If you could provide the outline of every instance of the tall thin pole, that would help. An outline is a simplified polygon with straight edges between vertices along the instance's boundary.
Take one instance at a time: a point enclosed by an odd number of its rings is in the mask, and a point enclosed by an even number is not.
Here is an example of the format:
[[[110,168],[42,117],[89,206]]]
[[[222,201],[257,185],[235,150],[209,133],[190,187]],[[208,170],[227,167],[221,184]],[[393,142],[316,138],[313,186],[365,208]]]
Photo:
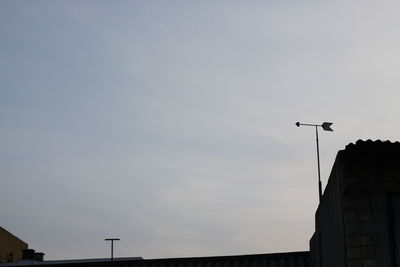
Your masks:
[[[118,241],[121,239],[117,238],[107,238],[109,239],[105,239],[105,241],[111,241],[111,261],[113,261],[113,245],[114,241]]]
[[[320,171],[320,167],[319,150],[319,144],[318,131],[318,127],[323,127],[321,128],[325,131],[333,131],[331,127],[331,125],[334,123],[328,122],[323,122],[321,125],[317,124],[308,124],[297,122],[294,124],[298,127],[303,126],[313,126],[315,127],[316,135],[317,154],[318,174],[318,180],[319,198],[319,202],[321,202],[322,194],[322,187]]]
[[[319,151],[319,147],[318,130],[318,126],[315,126],[316,132],[316,138],[317,152],[317,156],[318,172],[318,180],[319,196],[319,202],[321,202],[322,192],[322,187],[320,171],[320,166]]]

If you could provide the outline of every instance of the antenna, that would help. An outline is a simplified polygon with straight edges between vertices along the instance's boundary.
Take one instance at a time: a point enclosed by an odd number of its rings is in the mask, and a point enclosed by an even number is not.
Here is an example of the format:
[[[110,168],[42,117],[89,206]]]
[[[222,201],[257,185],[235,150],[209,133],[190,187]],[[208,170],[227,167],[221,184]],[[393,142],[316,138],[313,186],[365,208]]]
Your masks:
[[[105,241],[111,241],[111,261],[113,261],[113,245],[114,241],[118,241],[121,239],[117,238],[106,238]]]

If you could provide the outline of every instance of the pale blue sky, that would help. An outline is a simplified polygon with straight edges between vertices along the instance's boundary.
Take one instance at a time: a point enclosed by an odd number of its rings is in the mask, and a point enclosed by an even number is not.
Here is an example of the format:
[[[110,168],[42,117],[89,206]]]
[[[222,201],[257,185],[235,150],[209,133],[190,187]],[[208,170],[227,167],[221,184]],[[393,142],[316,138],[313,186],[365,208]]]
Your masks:
[[[324,186],[337,151],[358,139],[382,139],[399,140],[400,128],[397,124],[399,111],[400,57],[400,3],[391,1],[223,1],[0,1],[0,165],[2,184],[0,188],[0,224],[30,244],[31,248],[45,252],[48,259],[107,257],[110,251],[104,237],[120,237],[122,242],[116,243],[116,256],[171,257],[257,253],[306,250],[314,227],[314,212],[318,202],[314,130],[294,127],[296,121],[311,122],[333,121],[334,133],[321,133],[321,161]]]

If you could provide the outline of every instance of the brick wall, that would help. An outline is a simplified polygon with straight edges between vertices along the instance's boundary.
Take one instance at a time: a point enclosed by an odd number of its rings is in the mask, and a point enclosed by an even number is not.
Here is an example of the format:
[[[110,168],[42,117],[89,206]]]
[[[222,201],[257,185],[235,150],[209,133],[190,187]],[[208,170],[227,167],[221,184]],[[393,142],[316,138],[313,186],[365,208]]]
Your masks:
[[[348,145],[345,150],[339,152],[337,157],[319,207],[316,214],[316,232],[322,236],[319,242],[315,237],[311,240],[312,246],[311,254],[316,267],[325,266],[335,266],[329,263],[337,254],[341,259],[341,263],[336,262],[336,266],[361,267],[389,267],[400,266],[396,262],[396,240],[393,239],[395,226],[392,206],[393,198],[400,194],[400,143],[396,143],[377,141],[357,141],[357,143]],[[318,260],[318,255],[322,255],[322,259]],[[337,225],[332,228],[332,222]],[[336,205],[336,209],[331,208]]]
[[[4,228],[0,227],[0,263],[12,262],[16,262],[22,259],[22,250],[28,248],[28,245],[24,242],[4,229]]]

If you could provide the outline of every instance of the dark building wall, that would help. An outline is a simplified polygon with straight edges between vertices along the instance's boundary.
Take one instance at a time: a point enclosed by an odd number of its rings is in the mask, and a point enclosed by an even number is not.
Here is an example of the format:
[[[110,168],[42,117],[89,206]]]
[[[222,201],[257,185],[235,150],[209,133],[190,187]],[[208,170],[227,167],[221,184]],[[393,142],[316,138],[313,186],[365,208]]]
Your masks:
[[[28,248],[28,245],[24,242],[4,229],[5,228],[0,227],[0,263],[12,262],[16,262],[22,259],[22,250]]]
[[[363,142],[359,141],[354,145],[347,146],[343,154],[343,160],[344,164],[343,169],[344,176],[343,185],[343,203],[345,219],[345,233],[346,239],[347,261],[349,267],[356,266],[399,266],[395,262],[394,243],[391,237],[393,230],[391,226],[392,218],[392,197],[394,193],[399,193],[400,185],[400,143],[383,142],[379,141],[375,142],[369,141]]]
[[[336,160],[319,206],[316,212],[316,230],[310,242],[310,248],[312,252],[312,261],[314,266],[334,267],[345,266],[346,257],[345,254],[345,242],[343,216],[341,192],[342,182],[341,162],[340,158],[343,154],[339,153]]]
[[[311,251],[311,256],[316,267],[337,266],[360,267],[372,267],[376,266],[389,267],[399,266],[400,224],[396,223],[400,218],[396,215],[400,212],[400,176],[400,143],[363,141],[358,141],[357,143],[348,145],[345,150],[338,153],[329,181],[316,214],[316,231],[310,243]]]

